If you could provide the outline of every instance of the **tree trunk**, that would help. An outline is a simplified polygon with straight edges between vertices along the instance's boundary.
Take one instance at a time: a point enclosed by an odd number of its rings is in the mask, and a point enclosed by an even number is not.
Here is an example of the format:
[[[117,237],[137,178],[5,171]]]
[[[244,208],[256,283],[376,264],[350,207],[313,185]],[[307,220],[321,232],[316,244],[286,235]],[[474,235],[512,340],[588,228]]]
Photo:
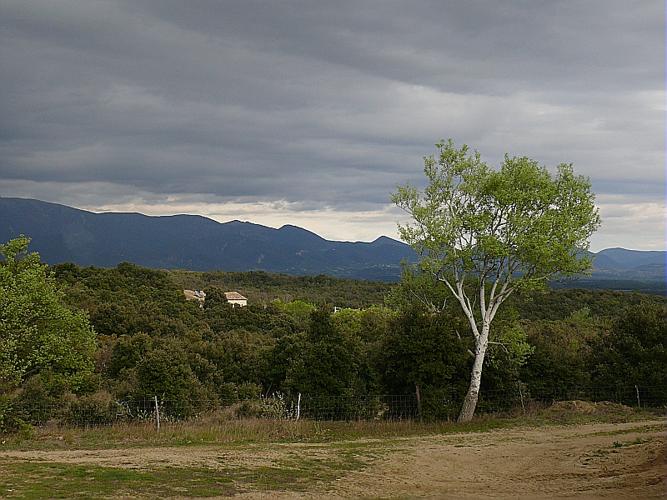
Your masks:
[[[488,344],[488,327],[484,327],[480,336],[477,342],[475,357],[471,373],[469,388],[463,403],[458,419],[459,422],[466,422],[471,421],[474,415],[478,399],[481,382],[482,370],[486,351]]]

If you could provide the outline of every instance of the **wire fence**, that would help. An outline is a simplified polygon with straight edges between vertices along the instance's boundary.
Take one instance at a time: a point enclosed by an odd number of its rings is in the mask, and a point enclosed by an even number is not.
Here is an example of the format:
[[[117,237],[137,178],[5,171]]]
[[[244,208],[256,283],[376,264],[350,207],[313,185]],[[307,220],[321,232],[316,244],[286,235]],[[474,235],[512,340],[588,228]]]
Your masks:
[[[453,389],[442,389],[437,391],[402,395],[347,395],[331,397],[311,397],[307,395],[285,395],[279,393],[254,399],[236,400],[189,399],[186,395],[180,398],[169,398],[157,396],[118,400],[93,395],[60,402],[30,401],[16,403],[13,408],[4,408],[5,414],[11,413],[22,421],[34,425],[56,424],[76,426],[90,426],[111,425],[116,423],[148,421],[163,425],[179,421],[191,421],[214,415],[226,418],[258,418],[280,420],[381,420],[385,421],[412,420],[424,418],[453,420],[457,417],[464,395]],[[477,414],[500,412],[527,407],[536,403],[546,405],[560,401],[577,400],[596,402],[607,401],[637,408],[667,408],[667,386],[626,386],[553,388],[530,392],[522,384],[510,389],[487,389],[480,392],[477,408]]]
[[[548,405],[561,401],[581,400],[592,402],[609,402],[637,408],[667,408],[667,384],[663,386],[616,385],[604,386],[576,386],[566,387],[534,386],[529,390],[524,384],[517,384],[516,388],[481,391],[478,404],[478,411],[489,413],[507,410],[511,408],[524,407],[535,402]]]

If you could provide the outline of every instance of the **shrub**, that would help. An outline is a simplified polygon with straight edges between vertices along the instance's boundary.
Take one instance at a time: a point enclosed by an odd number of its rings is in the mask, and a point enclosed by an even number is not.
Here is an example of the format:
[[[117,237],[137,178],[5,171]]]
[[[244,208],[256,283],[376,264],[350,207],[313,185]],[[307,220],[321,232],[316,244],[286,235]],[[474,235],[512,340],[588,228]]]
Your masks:
[[[99,391],[89,395],[78,397],[71,395],[67,398],[68,402],[67,409],[64,416],[64,421],[72,425],[109,425],[115,421],[123,419],[127,417],[127,409],[116,401],[108,391]]]
[[[17,431],[24,422],[19,416],[17,411],[15,399],[9,395],[0,395],[0,433],[8,433]]]
[[[292,419],[296,417],[296,410],[293,403],[286,400],[285,396],[280,393],[277,393],[270,397],[261,397],[258,399],[242,401],[236,409],[236,414],[237,418],[265,418],[281,420],[284,419]]]

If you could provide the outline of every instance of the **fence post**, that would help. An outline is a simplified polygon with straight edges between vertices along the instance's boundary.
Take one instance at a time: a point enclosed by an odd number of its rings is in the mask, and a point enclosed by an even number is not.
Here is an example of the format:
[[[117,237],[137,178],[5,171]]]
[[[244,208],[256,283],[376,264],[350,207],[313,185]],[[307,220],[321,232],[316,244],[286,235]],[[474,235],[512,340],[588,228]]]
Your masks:
[[[158,400],[157,396],[154,396],[155,409],[156,429],[159,433],[160,427],[160,417]]]
[[[641,408],[640,395],[639,389],[637,385],[635,385],[636,395],[637,402],[638,406],[638,408]]]
[[[415,384],[415,389],[417,405],[417,409],[420,421],[422,421],[422,409],[421,400],[420,389],[418,384]]]
[[[301,398],[301,394],[299,391],[297,401],[297,407],[296,420],[298,421],[300,417],[300,406]]]

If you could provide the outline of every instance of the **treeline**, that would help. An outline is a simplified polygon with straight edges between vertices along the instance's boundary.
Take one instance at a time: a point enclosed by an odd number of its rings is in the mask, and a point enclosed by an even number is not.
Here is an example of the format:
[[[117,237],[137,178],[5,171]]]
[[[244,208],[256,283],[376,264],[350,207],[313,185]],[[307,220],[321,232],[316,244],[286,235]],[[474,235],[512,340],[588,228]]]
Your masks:
[[[251,304],[267,304],[279,299],[284,302],[303,301],[319,306],[361,308],[383,304],[385,297],[393,287],[389,283],[337,278],[325,275],[309,276],[295,276],[258,271],[240,272],[200,272],[172,270],[167,272],[170,278],[184,289],[208,289],[218,287],[238,291],[248,298]]]
[[[29,370],[16,371],[11,379],[0,372],[0,428],[44,418],[45,407],[59,415],[104,407],[115,401],[139,401],[156,395],[166,404],[164,411],[183,418],[212,407],[272,394],[336,401],[337,406],[353,405],[356,398],[370,394],[414,394],[419,387],[423,416],[438,417],[455,415],[468,383],[472,347],[467,323],[450,300],[435,314],[400,284],[390,289],[387,285],[321,277],[297,278],[258,273],[192,273],[151,270],[124,263],[113,269],[82,268],[67,263],[48,270],[36,263],[9,266],[7,261],[1,266],[6,278],[14,275],[12,289],[3,284],[2,315],[15,306],[21,285],[39,269],[49,286],[49,293],[65,304],[77,331],[71,350],[40,361],[37,353]],[[557,290],[516,296],[498,319],[484,374],[480,411],[502,409],[524,400],[557,398],[572,391],[589,391],[592,398],[614,397],[614,388],[636,385],[655,388],[655,401],[667,403],[667,335],[665,298],[605,291]],[[233,308],[224,300],[223,291],[234,289],[250,297],[249,307]],[[42,342],[39,331],[62,312],[46,311],[32,327],[34,343]],[[203,288],[208,294],[203,308],[196,301],[185,301],[183,287]],[[25,346],[4,357],[7,366],[26,353],[39,346]],[[35,320],[28,312],[20,313],[16,322]],[[333,305],[355,306],[333,313]],[[73,352],[77,363],[63,362]],[[39,300],[28,293],[20,301]],[[86,327],[92,336],[81,342]],[[69,334],[60,330],[65,345]]]

